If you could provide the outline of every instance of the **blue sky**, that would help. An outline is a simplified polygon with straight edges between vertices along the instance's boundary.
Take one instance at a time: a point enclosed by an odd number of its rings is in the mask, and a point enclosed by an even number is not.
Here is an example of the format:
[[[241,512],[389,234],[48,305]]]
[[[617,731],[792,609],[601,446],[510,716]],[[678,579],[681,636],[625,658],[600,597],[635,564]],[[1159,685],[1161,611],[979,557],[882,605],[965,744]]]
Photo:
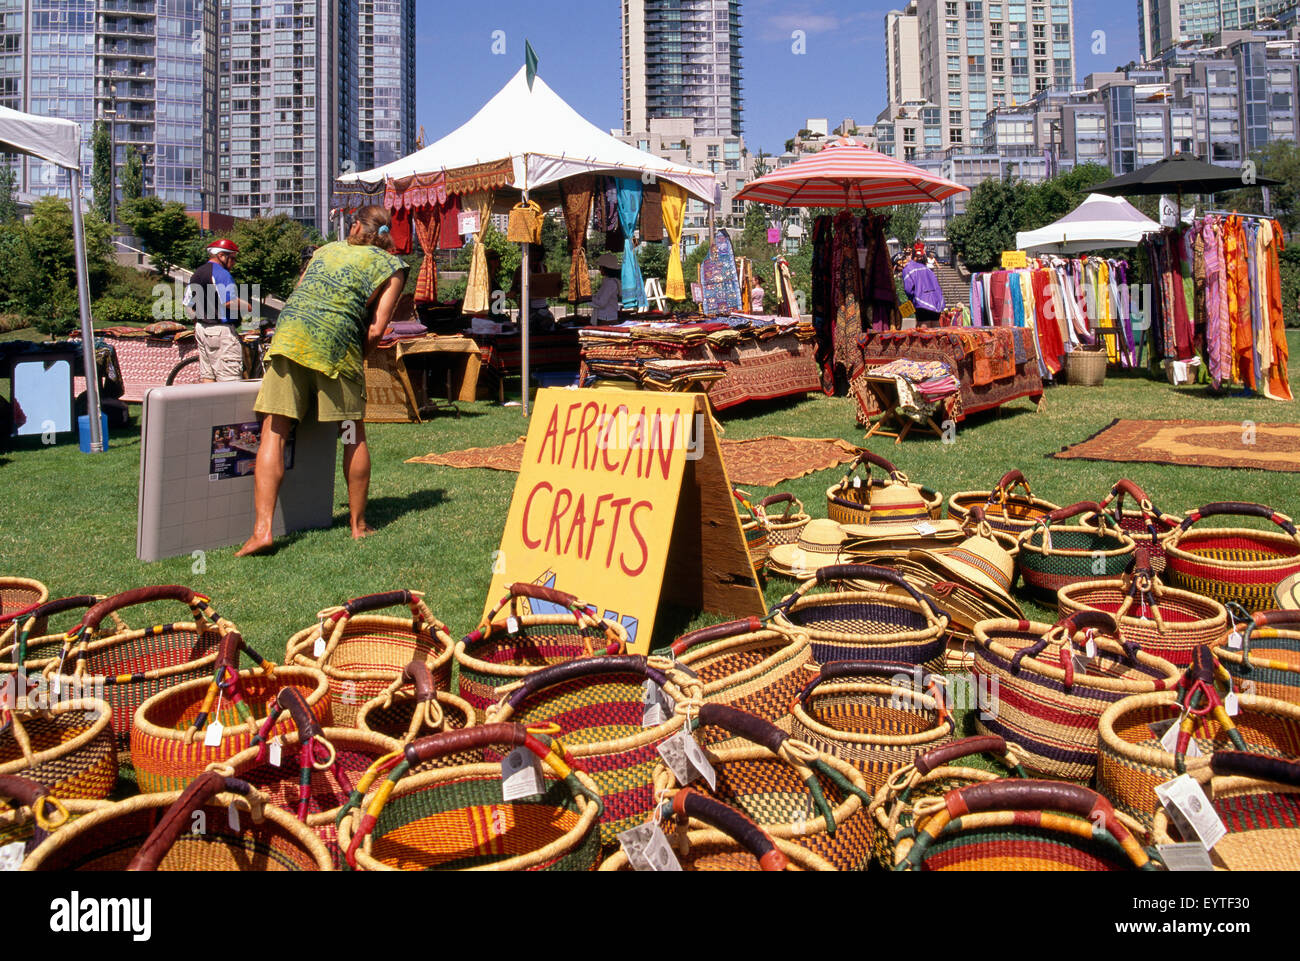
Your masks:
[[[611,128],[621,126],[620,0],[474,0],[468,4],[446,0],[417,0],[417,118],[431,143],[464,122],[514,74],[523,62],[525,38],[531,41],[540,58],[540,72],[550,86],[596,126]],[[872,121],[886,102],[883,39],[885,13],[904,4],[864,3],[860,0],[743,0],[744,132],[749,149],[779,152],[809,117],[829,117],[833,126],[848,115],[863,125]],[[1129,62],[1137,56],[1136,0],[1086,0],[1075,4],[1076,79]],[[793,54],[791,34],[797,29],[807,33],[807,55]],[[1105,52],[1092,54],[1096,30],[1105,31]],[[492,53],[498,30],[504,33],[505,54]]]

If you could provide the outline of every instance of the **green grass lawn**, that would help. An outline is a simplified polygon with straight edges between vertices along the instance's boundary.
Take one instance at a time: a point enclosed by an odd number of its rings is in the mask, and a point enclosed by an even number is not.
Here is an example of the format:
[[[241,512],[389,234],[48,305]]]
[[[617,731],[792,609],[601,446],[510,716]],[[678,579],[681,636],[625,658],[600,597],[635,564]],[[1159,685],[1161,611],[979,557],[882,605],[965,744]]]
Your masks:
[[[233,547],[206,552],[206,569],[197,572],[189,556],[145,565],[134,558],[140,439],[137,427],[112,434],[110,451],[100,456],[82,455],[73,444],[0,453],[0,481],[3,491],[0,573],[44,580],[53,594],[110,593],[148,584],[181,583],[210,595],[217,610],[238,624],[253,647],[278,660],[290,634],[315,622],[317,610],[362,594],[398,588],[424,589],[430,608],[459,635],[473,629],[481,612],[516,475],[405,464],[405,459],[426,453],[510,442],[527,429],[519,410],[486,403],[465,404],[460,419],[444,417],[422,425],[375,425],[369,429],[374,463],[369,520],[381,533],[357,544],[348,537],[342,469],[336,475],[335,528],[291,535],[272,556],[236,560]],[[1179,388],[1137,377],[1111,376],[1103,388],[1051,388],[1042,414],[1027,399],[965,422],[951,445],[934,438],[910,438],[899,447],[886,438],[872,439],[872,449],[895,462],[911,479],[944,492],[990,488],[1007,469],[1020,467],[1038,495],[1061,504],[1104,497],[1116,479],[1128,476],[1144,487],[1162,510],[1181,511],[1218,499],[1259,501],[1294,516],[1300,513],[1300,485],[1290,473],[1050,460],[1044,455],[1091,435],[1117,417],[1295,422],[1297,406],[1260,399],[1213,398],[1200,388]],[[772,434],[861,440],[851,400],[815,396],[803,400],[744,407],[721,417],[728,438],[742,439]],[[824,471],[781,486],[799,497],[814,516],[825,516],[825,489],[839,478],[839,471]],[[769,602],[779,600],[793,585],[774,578],[765,587]],[[681,619],[661,619],[656,646],[670,639]],[[1293,357],[1300,358],[1300,331],[1288,335]],[[178,619],[179,610],[158,609],[158,621]],[[1300,379],[1293,364],[1292,387],[1300,396]],[[691,626],[717,620],[701,614]],[[127,621],[143,627],[144,612]]]

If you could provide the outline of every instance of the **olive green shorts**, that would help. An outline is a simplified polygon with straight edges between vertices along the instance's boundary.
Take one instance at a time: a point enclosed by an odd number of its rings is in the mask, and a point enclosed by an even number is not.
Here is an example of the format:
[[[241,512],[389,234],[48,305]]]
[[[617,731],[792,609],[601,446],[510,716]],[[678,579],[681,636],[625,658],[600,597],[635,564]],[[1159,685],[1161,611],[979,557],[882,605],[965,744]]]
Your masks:
[[[320,422],[333,422],[364,419],[366,405],[365,384],[340,377],[332,378],[319,371],[308,368],[279,355],[268,358],[269,367],[264,376],[255,406],[258,413],[283,415],[300,422],[310,419],[314,413]]]

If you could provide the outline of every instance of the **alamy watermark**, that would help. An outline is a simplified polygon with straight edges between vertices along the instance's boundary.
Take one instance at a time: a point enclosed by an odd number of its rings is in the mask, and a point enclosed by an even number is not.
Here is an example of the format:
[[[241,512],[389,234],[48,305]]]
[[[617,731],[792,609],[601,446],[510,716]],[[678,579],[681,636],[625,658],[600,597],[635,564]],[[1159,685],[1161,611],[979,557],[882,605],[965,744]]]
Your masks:
[[[979,710],[981,720],[994,720],[999,712],[999,679],[993,676],[968,672],[938,675],[926,672],[919,664],[910,672],[901,672],[892,676],[890,683],[896,689],[890,699],[890,707],[899,711],[918,706],[914,695],[927,694],[935,699],[946,712],[973,710]]]

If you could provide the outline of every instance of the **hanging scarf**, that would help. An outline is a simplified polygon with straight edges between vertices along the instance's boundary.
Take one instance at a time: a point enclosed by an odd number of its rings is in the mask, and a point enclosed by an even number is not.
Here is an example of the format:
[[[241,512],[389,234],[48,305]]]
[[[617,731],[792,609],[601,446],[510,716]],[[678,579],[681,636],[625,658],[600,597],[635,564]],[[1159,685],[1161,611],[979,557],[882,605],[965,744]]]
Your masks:
[[[1263,267],[1268,294],[1271,352],[1264,392],[1267,397],[1276,400],[1293,400],[1288,373],[1289,350],[1285,332],[1280,274],[1279,253],[1283,247],[1282,231],[1279,224],[1274,220],[1261,225],[1261,235],[1266,237],[1264,246]]]
[[[666,287],[665,294],[668,299],[679,301],[687,299],[687,294],[684,277],[680,250],[687,196],[685,189],[675,184],[664,182],[661,186],[661,201],[663,220],[669,243],[669,260],[666,277]]]
[[[573,304],[589,300],[592,294],[589,268],[585,249],[587,229],[591,213],[593,195],[598,179],[592,175],[581,175],[569,178],[561,182],[562,202],[571,257],[568,293],[568,301]]]
[[[466,195],[463,199],[464,210],[479,212],[480,223],[472,255],[462,311],[468,314],[485,314],[490,311],[491,287],[493,280],[489,275],[484,236],[489,225],[494,196],[493,191],[485,190]]]
[[[423,207],[415,210],[413,220],[415,233],[424,253],[420,266],[414,298],[417,303],[437,303],[437,274],[435,256],[443,223],[440,210],[432,207]]]
[[[633,236],[640,213],[642,200],[642,185],[639,180],[620,177],[617,181],[617,204],[620,228],[624,236],[624,252],[621,275],[621,304],[623,309],[645,311],[648,306],[641,269],[637,261]]]

